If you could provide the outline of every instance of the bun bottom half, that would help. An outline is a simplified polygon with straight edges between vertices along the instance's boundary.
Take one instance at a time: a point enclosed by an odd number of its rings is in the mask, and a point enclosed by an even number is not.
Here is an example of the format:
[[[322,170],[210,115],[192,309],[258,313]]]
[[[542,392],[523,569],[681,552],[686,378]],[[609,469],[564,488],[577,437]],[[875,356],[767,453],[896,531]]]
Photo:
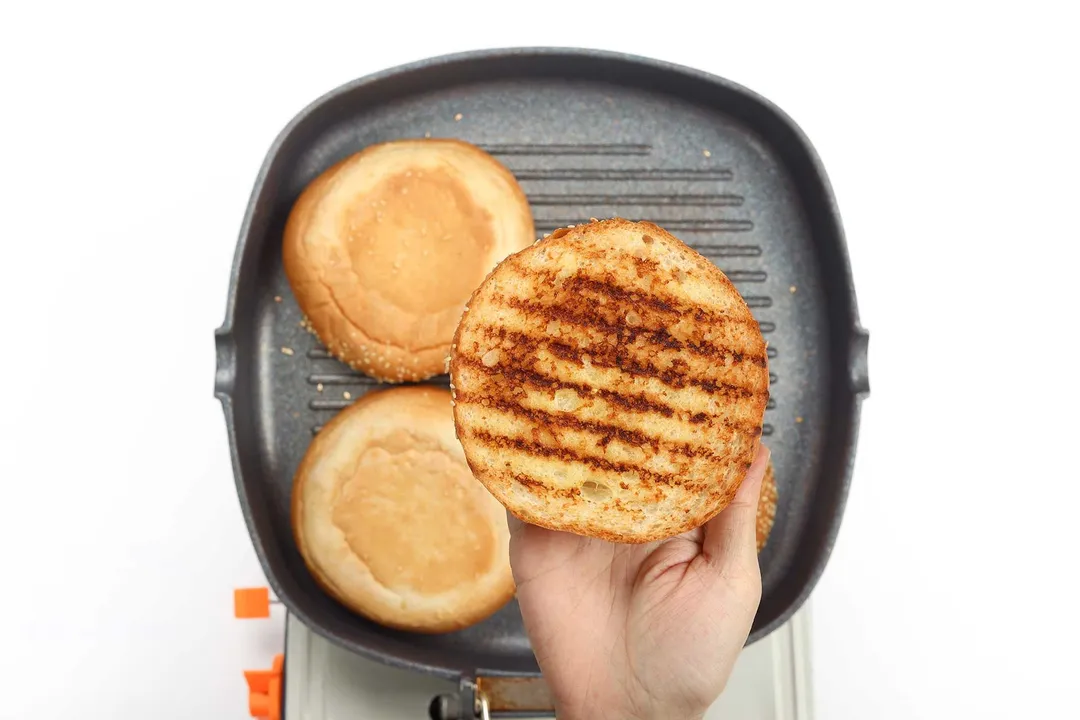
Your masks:
[[[307,566],[322,589],[351,610],[385,626],[413,632],[438,633],[462,629],[490,616],[512,598],[515,589],[509,564],[509,533],[504,509],[470,473],[454,433],[449,393],[438,388],[406,387],[370,393],[340,413],[317,434],[294,478],[292,515],[295,538]]]

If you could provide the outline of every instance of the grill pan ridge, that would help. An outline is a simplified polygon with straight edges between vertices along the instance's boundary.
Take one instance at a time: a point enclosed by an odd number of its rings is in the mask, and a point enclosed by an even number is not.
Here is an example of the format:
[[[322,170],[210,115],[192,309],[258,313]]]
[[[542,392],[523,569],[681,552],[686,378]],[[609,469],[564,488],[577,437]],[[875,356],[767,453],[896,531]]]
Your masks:
[[[281,235],[290,207],[305,185],[328,166],[372,143],[408,137],[457,137],[482,146],[510,168],[528,195],[540,234],[596,216],[654,220],[722,267],[747,300],[769,345],[771,393],[763,434],[772,451],[780,496],[773,534],[761,555],[763,597],[749,642],[757,641],[786,621],[804,602],[823,571],[838,531],[851,478],[861,401],[868,393],[867,334],[860,326],[840,218],[826,175],[808,140],[789,118],[765,99],[721,78],[656,60],[592,50],[526,48],[485,51],[434,58],[357,80],[325,94],[297,115],[275,140],[257,177],[239,237],[230,282],[225,322],[217,332],[215,393],[223,404],[237,490],[254,547],[273,591],[301,621],[328,639],[372,659],[452,679],[477,675],[536,675],[538,671],[514,601],[483,623],[451,635],[423,636],[390,630],[351,613],[318,589],[294,544],[289,513],[292,476],[313,434],[342,407],[380,385],[335,361],[301,325],[302,318],[281,268]],[[445,375],[429,382],[445,385]]]

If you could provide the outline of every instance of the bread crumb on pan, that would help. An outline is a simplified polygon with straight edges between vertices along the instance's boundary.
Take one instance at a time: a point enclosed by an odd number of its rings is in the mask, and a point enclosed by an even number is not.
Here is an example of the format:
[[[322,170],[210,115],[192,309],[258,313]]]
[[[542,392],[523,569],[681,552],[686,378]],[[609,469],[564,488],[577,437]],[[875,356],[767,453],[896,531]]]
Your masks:
[[[294,352],[292,348],[286,347],[281,347],[281,353],[288,356],[293,356]]]

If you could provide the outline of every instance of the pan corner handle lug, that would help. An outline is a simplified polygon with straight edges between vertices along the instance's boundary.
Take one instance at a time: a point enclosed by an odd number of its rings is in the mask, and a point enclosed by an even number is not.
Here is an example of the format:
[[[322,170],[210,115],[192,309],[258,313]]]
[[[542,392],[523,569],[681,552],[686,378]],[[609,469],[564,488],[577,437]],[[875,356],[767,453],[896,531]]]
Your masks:
[[[850,358],[850,375],[853,389],[856,394],[864,397],[869,395],[870,389],[868,366],[869,333],[861,327],[856,327],[852,336]]]
[[[221,399],[231,397],[235,383],[236,369],[236,350],[235,343],[231,328],[225,326],[215,331],[215,343],[216,365],[214,388],[215,396]]]
[[[487,720],[492,717],[510,715],[521,720],[552,720],[556,717],[553,698],[542,677],[529,675],[467,675],[460,679],[457,693],[451,697],[439,696],[433,701],[429,710],[431,717],[437,720]]]

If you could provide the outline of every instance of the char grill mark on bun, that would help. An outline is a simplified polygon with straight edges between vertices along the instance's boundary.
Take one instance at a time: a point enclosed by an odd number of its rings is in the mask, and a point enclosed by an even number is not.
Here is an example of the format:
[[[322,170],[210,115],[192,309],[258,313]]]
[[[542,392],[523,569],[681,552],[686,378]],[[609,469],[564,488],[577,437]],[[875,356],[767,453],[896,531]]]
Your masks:
[[[450,367],[456,394],[455,416],[460,438],[473,471],[512,512],[535,524],[628,542],[641,542],[682,532],[707,520],[731,500],[753,456],[768,395],[768,361],[758,325],[734,287],[716,267],[665,231],[650,224],[611,219],[559,232],[502,262],[475,293],[458,330]]]

